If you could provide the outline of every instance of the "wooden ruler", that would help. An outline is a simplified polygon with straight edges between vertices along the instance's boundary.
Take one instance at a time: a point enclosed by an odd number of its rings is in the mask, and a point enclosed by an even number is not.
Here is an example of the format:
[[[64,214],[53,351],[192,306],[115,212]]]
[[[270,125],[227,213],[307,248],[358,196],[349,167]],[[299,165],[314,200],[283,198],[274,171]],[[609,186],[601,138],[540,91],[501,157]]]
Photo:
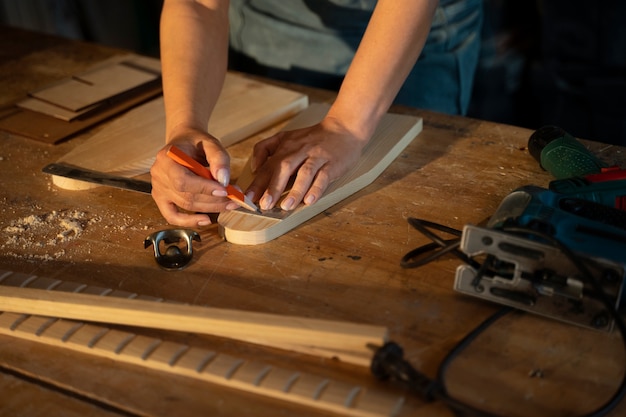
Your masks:
[[[369,417],[392,416],[398,413],[404,402],[404,397],[315,375],[272,366],[260,362],[247,360],[205,349],[121,331],[98,325],[60,318],[11,312],[0,312],[0,333],[44,344],[98,356],[209,382],[241,390],[349,416]],[[162,300],[119,291],[23,274],[0,271],[0,290],[10,289],[52,288],[64,293],[83,292],[109,297],[139,299],[154,303]],[[165,306],[167,302],[162,302],[161,307]],[[2,301],[0,308],[5,307]]]

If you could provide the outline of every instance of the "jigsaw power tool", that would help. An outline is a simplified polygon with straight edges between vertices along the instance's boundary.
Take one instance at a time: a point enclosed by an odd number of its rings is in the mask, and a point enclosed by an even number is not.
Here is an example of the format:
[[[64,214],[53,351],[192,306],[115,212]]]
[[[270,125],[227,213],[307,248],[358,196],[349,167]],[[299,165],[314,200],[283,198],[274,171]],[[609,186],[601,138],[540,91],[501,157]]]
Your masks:
[[[612,330],[614,321],[601,297],[608,297],[611,304],[618,310],[623,294],[623,283],[626,276],[626,212],[594,201],[534,186],[525,186],[514,191],[504,199],[485,227],[466,225],[463,231],[459,249],[478,263],[479,267],[464,264],[458,267],[454,287],[459,292],[586,327],[606,331]],[[592,285],[591,278],[601,286],[603,295],[599,294],[598,285]]]

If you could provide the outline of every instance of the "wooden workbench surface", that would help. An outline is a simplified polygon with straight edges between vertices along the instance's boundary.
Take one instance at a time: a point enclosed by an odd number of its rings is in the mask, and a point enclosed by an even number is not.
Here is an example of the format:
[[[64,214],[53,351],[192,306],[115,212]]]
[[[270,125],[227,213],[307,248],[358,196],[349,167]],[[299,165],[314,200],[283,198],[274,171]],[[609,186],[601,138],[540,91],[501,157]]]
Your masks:
[[[545,187],[552,178],[540,169],[525,147],[531,131],[512,126],[404,108],[395,110],[424,117],[424,129],[402,155],[371,185],[278,239],[259,246],[237,246],[219,239],[216,225],[199,231],[202,241],[194,243],[193,263],[183,271],[170,272],[158,268],[151,250],[143,247],[148,234],[168,227],[149,195],[103,187],[86,191],[67,191],[56,188],[40,168],[62,156],[99,128],[54,146],[0,132],[0,269],[32,274],[201,305],[381,325],[389,328],[391,339],[403,346],[408,361],[432,378],[450,347],[501,306],[452,291],[457,258],[446,258],[418,269],[402,269],[399,261],[406,252],[429,241],[407,223],[407,217],[422,218],[456,228],[485,221],[511,190],[530,183]],[[451,395],[478,408],[509,416],[577,416],[592,410],[611,397],[622,378],[625,360],[620,335],[594,332],[530,314],[513,313],[497,322],[450,366],[445,381]],[[162,416],[321,415],[319,411],[186,378],[1,335],[0,340],[0,415]],[[3,28],[0,32],[0,104],[7,105],[27,91],[76,72],[119,51],[108,48]],[[441,402],[425,403],[391,382],[377,382],[366,369],[329,360],[270,349],[207,336],[133,328],[134,333],[144,334],[371,387],[408,397],[399,415],[450,416],[451,412]],[[278,126],[231,148],[235,175],[247,157],[253,142],[282,127]],[[626,165],[625,150],[593,142],[590,148],[614,164]],[[332,100],[332,94],[303,88],[313,102]],[[625,415],[625,403],[610,415]]]

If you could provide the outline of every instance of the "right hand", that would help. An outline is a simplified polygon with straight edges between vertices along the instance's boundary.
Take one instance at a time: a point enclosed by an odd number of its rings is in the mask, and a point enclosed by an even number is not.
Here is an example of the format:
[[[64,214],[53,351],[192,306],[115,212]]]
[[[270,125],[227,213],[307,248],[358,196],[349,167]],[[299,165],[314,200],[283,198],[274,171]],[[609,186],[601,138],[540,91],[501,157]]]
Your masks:
[[[217,139],[202,131],[190,129],[178,133],[157,153],[155,161],[150,171],[152,184],[152,196],[162,215],[168,223],[185,227],[201,227],[212,223],[208,215],[203,213],[215,213],[236,208],[237,204],[229,201],[224,185],[229,183],[230,177],[230,160],[229,155]],[[212,176],[217,180],[208,180],[197,175],[174,161],[165,154],[171,145],[175,145],[183,151],[204,165],[208,163]]]

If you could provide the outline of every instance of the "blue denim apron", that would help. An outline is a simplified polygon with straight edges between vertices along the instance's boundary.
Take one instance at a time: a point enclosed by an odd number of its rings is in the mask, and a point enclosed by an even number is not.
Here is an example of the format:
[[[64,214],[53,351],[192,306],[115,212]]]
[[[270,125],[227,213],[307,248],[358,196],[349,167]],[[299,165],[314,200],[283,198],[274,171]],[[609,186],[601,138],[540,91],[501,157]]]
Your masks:
[[[230,16],[230,28],[231,68],[255,73],[282,80],[327,88],[337,89],[354,55],[376,4],[376,0],[231,0]],[[473,78],[479,55],[482,17],[482,0],[441,0],[435,14],[431,30],[421,56],[396,97],[396,103],[453,114],[465,114],[469,103]]]

